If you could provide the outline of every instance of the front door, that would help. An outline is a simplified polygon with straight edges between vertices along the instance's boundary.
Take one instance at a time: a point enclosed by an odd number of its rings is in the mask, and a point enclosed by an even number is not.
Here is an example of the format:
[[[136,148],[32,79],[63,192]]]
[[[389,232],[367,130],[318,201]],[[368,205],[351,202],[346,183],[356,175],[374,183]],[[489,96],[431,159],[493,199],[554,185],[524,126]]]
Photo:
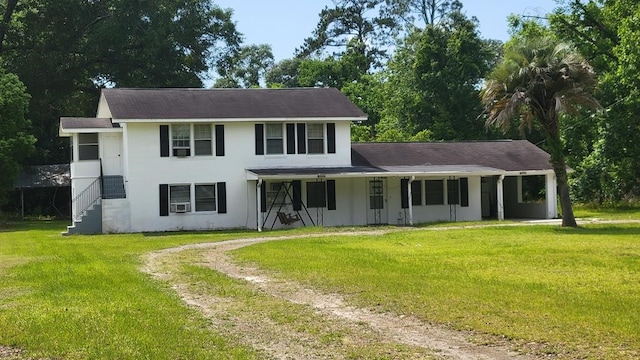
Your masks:
[[[104,175],[123,175],[122,168],[122,161],[121,157],[122,149],[122,135],[119,133],[103,133],[102,135],[100,146],[103,146],[102,153],[103,154],[102,163],[103,171]]]
[[[388,224],[388,214],[385,195],[386,181],[382,177],[368,180],[367,223],[373,225]]]

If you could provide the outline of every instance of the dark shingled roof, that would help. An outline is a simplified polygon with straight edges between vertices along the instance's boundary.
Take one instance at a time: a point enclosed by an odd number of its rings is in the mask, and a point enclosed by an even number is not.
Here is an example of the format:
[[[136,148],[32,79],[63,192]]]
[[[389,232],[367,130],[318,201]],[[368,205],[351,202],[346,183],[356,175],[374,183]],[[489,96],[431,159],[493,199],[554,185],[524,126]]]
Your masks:
[[[105,118],[93,118],[71,117],[61,117],[61,125],[63,129],[93,129],[108,128],[119,127],[119,124],[112,124],[111,119]]]
[[[363,118],[367,115],[337,89],[329,88],[262,89],[208,89],[167,88],[163,89],[103,89],[102,91],[114,119],[222,119],[297,118]]]
[[[439,165],[472,165],[511,171],[552,170],[549,154],[528,141],[524,140],[507,140],[503,141],[449,142],[415,143],[352,143],[352,165],[357,166],[365,166],[385,168],[412,166]]]

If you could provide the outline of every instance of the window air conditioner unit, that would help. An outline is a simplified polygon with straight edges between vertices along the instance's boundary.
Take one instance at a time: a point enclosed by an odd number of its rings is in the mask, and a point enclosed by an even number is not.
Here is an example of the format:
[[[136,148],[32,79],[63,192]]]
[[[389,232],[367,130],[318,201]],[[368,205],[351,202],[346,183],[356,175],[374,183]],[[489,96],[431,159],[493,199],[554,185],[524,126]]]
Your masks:
[[[173,151],[173,155],[179,157],[185,157],[190,156],[190,149],[186,148],[174,148]]]
[[[175,204],[171,204],[172,212],[179,213],[186,213],[191,211],[190,203],[173,203]]]

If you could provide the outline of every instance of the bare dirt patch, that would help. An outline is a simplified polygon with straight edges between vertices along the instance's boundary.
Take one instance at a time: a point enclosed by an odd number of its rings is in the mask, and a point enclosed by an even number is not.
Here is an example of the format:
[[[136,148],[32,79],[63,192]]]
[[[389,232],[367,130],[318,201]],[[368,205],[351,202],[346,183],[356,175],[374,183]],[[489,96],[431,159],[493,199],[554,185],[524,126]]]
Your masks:
[[[532,355],[520,354],[513,350],[517,344],[495,338],[481,346],[471,340],[476,334],[448,329],[441,326],[425,323],[416,318],[374,311],[349,305],[339,294],[329,294],[305,287],[293,281],[277,278],[265,271],[255,267],[238,265],[227,255],[228,251],[261,242],[284,240],[294,237],[276,237],[274,238],[240,239],[217,243],[189,245],[155,252],[147,256],[143,270],[155,277],[169,282],[184,302],[201,312],[211,323],[216,330],[253,347],[269,357],[280,359],[364,358],[363,353],[369,352],[370,357],[404,358],[485,359],[537,359]],[[250,316],[245,316],[246,310],[232,300],[208,296],[205,292],[198,293],[198,287],[182,283],[171,273],[177,270],[176,254],[198,249],[202,265],[215,270],[232,278],[240,280],[255,291],[301,308],[311,309],[314,318],[310,320],[314,325],[302,325],[323,327],[322,331],[300,331],[300,324],[295,322],[283,324],[273,321],[258,311],[249,311]],[[339,341],[326,341],[326,334],[339,333]],[[307,236],[333,236],[337,234],[333,233]],[[366,234],[381,234],[380,230]],[[364,234],[351,232],[342,234]]]

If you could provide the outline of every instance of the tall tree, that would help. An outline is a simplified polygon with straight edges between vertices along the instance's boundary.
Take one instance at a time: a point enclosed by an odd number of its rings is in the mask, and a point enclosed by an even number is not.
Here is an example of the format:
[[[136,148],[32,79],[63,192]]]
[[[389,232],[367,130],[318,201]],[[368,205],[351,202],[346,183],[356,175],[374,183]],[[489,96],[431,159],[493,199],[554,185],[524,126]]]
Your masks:
[[[406,26],[409,30],[416,26],[419,28],[424,28],[430,25],[437,24],[444,20],[453,12],[459,12],[463,6],[461,1],[455,0],[451,1],[447,0],[386,0],[388,11],[403,20]]]
[[[26,88],[15,74],[6,73],[4,69],[0,68],[0,175],[0,205],[5,203],[7,193],[12,190],[21,165],[21,161],[33,150],[33,146],[35,139],[30,133],[30,123],[26,117],[29,100],[29,96],[26,92]]]
[[[640,16],[640,3],[634,0],[603,0],[591,1],[565,0],[563,7],[550,17],[551,27],[559,37],[573,42],[581,53],[590,61],[600,78],[596,95],[607,109],[606,116],[584,117],[575,121],[565,132],[565,137],[575,149],[580,149],[571,165],[576,171],[572,177],[576,185],[574,193],[580,201],[613,203],[640,198],[640,169],[636,164],[640,154],[640,145],[636,135],[640,130],[640,123],[636,120],[640,115],[640,69],[640,53],[637,44],[640,39],[640,27],[637,20]]]
[[[267,70],[265,77],[266,81],[268,87],[279,87],[294,88],[300,86],[298,79],[299,68],[303,59],[299,58],[294,58],[290,59],[286,59],[282,60]]]
[[[225,66],[218,66],[218,72],[221,77],[213,87],[242,87],[246,88],[253,87],[260,87],[265,81],[266,72],[274,65],[274,58],[270,45],[264,44],[259,45],[253,45],[243,46],[237,51],[226,56]]]
[[[576,227],[569,190],[565,157],[561,135],[562,115],[568,113],[578,113],[581,108],[597,109],[601,106],[592,94],[597,82],[596,76],[590,65],[579,55],[575,49],[566,44],[557,42],[550,37],[524,41],[507,49],[500,64],[488,77],[482,93],[482,99],[488,114],[486,126],[496,125],[508,130],[513,117],[519,117],[521,131],[536,126],[544,133],[551,158],[551,164],[556,175],[562,209],[562,225]]]
[[[415,29],[398,48],[393,58],[388,64],[387,79],[385,87],[386,99],[381,120],[376,129],[380,137],[387,131],[399,132],[408,138],[426,130],[430,131],[433,140],[455,140],[484,138],[488,136],[477,118],[482,111],[478,88],[484,75],[489,71],[498,54],[497,44],[481,39],[477,31],[477,24],[473,19],[469,19],[459,12],[448,14],[447,20],[437,24],[427,26],[424,30]]]
[[[396,19],[388,12],[384,10],[385,0],[334,0],[336,6],[332,8],[326,7],[320,12],[320,20],[311,37],[306,39],[302,47],[297,50],[297,55],[304,58],[314,55],[321,55],[328,49],[335,49],[333,55],[339,56],[347,52],[347,48],[356,49],[368,60],[369,66],[380,66],[387,57],[387,48],[393,41],[393,36],[397,34],[398,29]]]
[[[29,115],[36,131],[38,153],[31,161],[37,163],[67,162],[66,143],[59,140],[56,132],[59,116],[88,116],[94,114],[100,88],[105,86],[136,87],[184,86],[201,87],[203,78],[210,67],[224,60],[224,54],[237,46],[240,38],[231,19],[231,13],[216,6],[208,0],[155,0],[145,1],[123,0],[100,1],[52,0],[21,0],[17,4],[6,33],[2,56],[7,70],[16,73],[25,84],[32,97]]]

